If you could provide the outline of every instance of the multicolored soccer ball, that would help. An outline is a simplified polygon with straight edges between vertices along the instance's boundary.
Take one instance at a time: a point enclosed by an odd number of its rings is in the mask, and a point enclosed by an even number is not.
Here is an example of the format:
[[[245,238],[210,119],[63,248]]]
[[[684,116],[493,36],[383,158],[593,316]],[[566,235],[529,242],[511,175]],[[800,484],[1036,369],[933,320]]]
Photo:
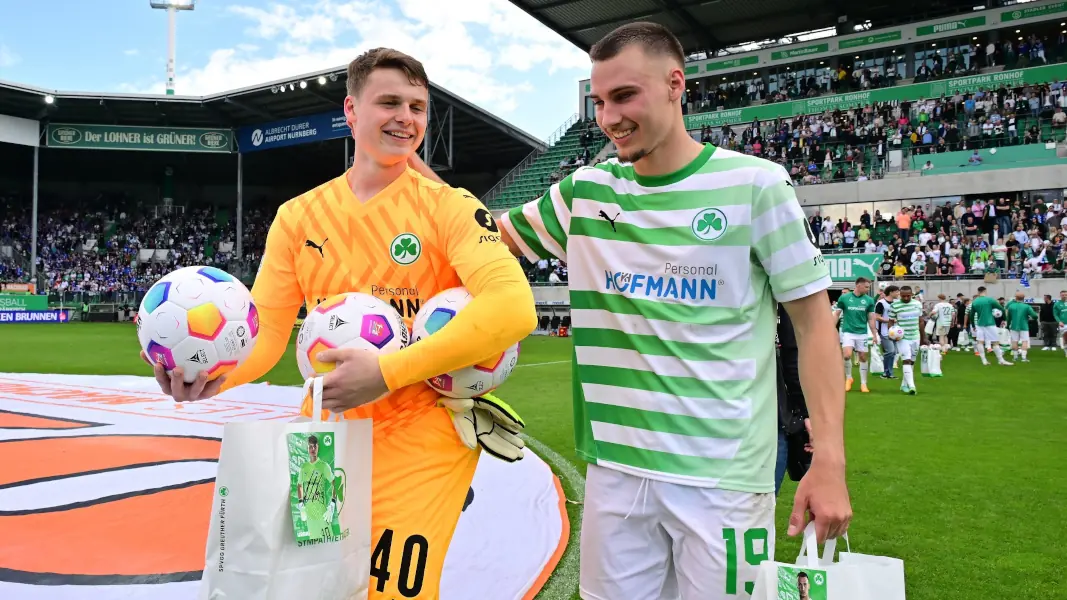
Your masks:
[[[994,318],[998,319],[1002,317],[1004,313],[999,309],[996,308],[992,309],[992,314]]]
[[[474,365],[427,379],[428,385],[442,395],[453,398],[470,398],[493,391],[505,382],[517,364],[520,346],[516,343],[502,352],[487,358]],[[464,308],[473,297],[465,287],[458,287],[442,291],[433,297],[421,307],[414,320],[412,330],[414,344],[440,330]]]
[[[179,367],[183,369],[185,382],[192,383],[201,372],[207,372],[211,381],[234,369],[250,356],[258,336],[259,316],[249,291],[239,280],[222,270],[208,266],[193,266],[179,269],[164,276],[151,287],[142,300],[137,315],[137,333],[140,344],[151,364],[161,364],[168,373]]]
[[[899,341],[903,339],[904,335],[904,331],[902,327],[894,325],[888,328],[888,335],[889,339],[895,341]]]
[[[317,355],[324,350],[339,348],[359,348],[385,354],[397,351],[409,344],[409,332],[396,309],[381,299],[362,293],[342,293],[326,299],[308,313],[298,333],[296,349],[298,367],[304,379],[334,370],[336,363],[324,363],[316,359]]]

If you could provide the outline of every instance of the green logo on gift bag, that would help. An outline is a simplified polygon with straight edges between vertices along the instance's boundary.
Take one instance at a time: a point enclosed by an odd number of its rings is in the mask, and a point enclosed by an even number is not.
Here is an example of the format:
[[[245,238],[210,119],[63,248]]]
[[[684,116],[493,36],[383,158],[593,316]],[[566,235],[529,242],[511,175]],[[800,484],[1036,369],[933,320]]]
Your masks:
[[[825,570],[796,567],[778,566],[778,572],[777,600],[827,600],[827,575]]]
[[[286,435],[289,454],[290,500],[295,536],[298,542],[313,541],[337,541],[341,533],[338,518],[342,500],[338,498],[337,490],[340,486],[342,498],[345,478],[343,470],[334,468],[335,460],[332,432],[314,432],[310,433],[293,433]]]
[[[228,488],[224,486],[220,488],[218,492],[220,496],[224,498],[228,496]]]

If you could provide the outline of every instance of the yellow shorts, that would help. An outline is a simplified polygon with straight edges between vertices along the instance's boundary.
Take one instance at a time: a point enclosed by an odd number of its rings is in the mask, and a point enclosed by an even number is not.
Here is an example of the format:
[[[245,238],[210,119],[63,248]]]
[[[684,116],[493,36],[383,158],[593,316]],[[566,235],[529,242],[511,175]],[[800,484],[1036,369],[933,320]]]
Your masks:
[[[372,550],[370,569],[370,600],[438,599],[442,569],[451,539],[463,510],[477,465],[479,452],[471,450],[461,443],[446,410],[434,406],[437,395],[427,387],[419,401],[408,405],[400,422],[390,420],[381,413],[374,415],[372,486]],[[346,418],[365,418],[371,415],[357,414],[357,409],[345,413]],[[432,394],[433,399],[428,405],[426,400]],[[304,412],[310,415],[310,406]]]

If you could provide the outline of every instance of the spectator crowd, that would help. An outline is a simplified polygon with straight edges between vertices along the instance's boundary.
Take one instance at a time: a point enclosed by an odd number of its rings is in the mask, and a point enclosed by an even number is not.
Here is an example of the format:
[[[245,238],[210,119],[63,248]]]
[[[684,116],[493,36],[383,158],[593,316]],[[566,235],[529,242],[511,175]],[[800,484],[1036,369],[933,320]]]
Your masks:
[[[907,276],[954,277],[995,273],[1003,277],[1039,277],[1047,273],[1067,270],[1067,242],[1063,231],[1065,210],[1062,200],[1028,202],[997,197],[946,204],[928,210],[921,206],[905,206],[895,215],[886,215],[877,210],[872,216],[865,209],[855,224],[846,218],[835,221],[816,213],[810,217],[809,224],[824,252],[860,252],[884,254],[881,277],[899,279]]]
[[[215,211],[209,207],[157,215],[154,208],[142,208],[127,199],[100,196],[75,208],[61,207],[45,211],[39,217],[37,268],[39,289],[51,293],[87,293],[101,296],[145,291],[163,275],[180,267],[196,265],[214,265],[227,270],[234,268],[234,253],[216,250],[235,241],[233,222],[219,223]],[[0,255],[0,281],[29,281],[31,227],[29,203],[12,196],[1,198],[0,247],[11,247],[11,256]],[[250,226],[247,239],[263,242],[268,223]],[[142,260],[141,250],[167,250]]]

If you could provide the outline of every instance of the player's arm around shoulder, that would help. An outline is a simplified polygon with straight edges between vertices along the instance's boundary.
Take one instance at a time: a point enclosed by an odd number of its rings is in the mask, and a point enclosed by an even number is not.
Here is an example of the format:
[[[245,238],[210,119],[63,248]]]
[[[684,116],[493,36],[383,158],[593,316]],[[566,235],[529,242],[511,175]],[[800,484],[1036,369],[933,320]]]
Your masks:
[[[600,172],[609,172],[616,163],[609,162],[594,166],[582,166],[548,188],[542,196],[508,210],[500,219],[501,238],[513,255],[522,256],[533,263],[541,259],[557,258],[563,261],[567,261],[567,243],[570,229],[574,182],[596,176]]]

